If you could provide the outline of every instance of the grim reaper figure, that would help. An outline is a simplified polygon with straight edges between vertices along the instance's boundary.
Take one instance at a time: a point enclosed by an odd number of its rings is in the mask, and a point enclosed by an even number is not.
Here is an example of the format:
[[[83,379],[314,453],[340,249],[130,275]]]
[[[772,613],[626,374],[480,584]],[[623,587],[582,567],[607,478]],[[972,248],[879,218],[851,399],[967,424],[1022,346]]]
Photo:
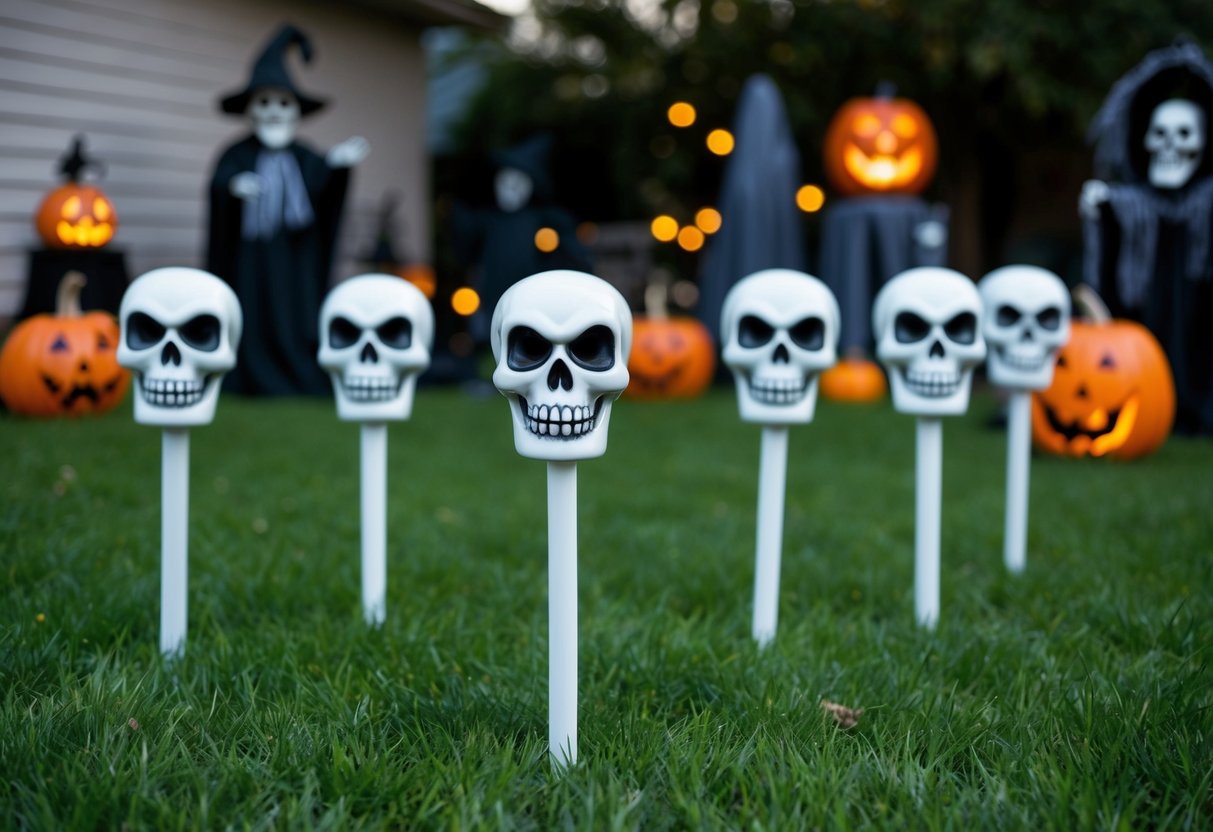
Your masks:
[[[1213,434],[1213,260],[1210,247],[1213,231],[1213,156],[1207,148],[1210,115],[1213,111],[1213,66],[1194,43],[1183,42],[1150,53],[1115,85],[1091,124],[1088,138],[1095,146],[1096,179],[1085,183],[1078,204],[1084,227],[1084,280],[1103,296],[1114,314],[1143,321],[1159,339],[1171,363],[1175,379],[1178,404],[1176,427],[1180,432]]]

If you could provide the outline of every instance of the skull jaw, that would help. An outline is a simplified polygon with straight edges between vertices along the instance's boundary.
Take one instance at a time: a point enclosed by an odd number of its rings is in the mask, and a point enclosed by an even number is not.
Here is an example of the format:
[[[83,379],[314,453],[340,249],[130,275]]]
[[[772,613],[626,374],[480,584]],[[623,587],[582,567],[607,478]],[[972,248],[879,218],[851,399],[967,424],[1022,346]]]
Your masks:
[[[510,408],[516,451],[523,457],[551,461],[576,461],[600,457],[605,454],[613,395],[603,394],[597,397],[594,416],[589,430],[579,435],[550,435],[537,433],[528,426],[528,417],[523,405],[523,398],[516,393],[505,392]]]
[[[954,384],[945,383],[934,385],[912,384],[907,377],[907,365],[890,366],[889,378],[894,407],[898,412],[919,416],[963,415],[967,410],[969,402],[972,374],[971,368],[961,370],[958,382]]]
[[[999,345],[992,345],[986,367],[990,383],[1000,387],[1030,390],[1042,390],[1048,388],[1052,381],[1055,354],[1055,350],[1041,352],[1039,356],[1022,354]]]
[[[1154,154],[1149,164],[1147,175],[1150,183],[1153,187],[1160,189],[1178,189],[1184,187],[1195,173],[1200,161],[1200,156],[1178,153],[1167,154],[1161,153]]]
[[[346,387],[341,372],[330,372],[337,406],[338,418],[343,421],[374,422],[408,420],[411,416],[417,377],[417,373],[402,375],[395,383],[397,389],[385,391],[382,386],[369,389],[358,386]]]
[[[188,389],[179,393],[167,391],[161,382],[138,373],[135,381],[134,418],[138,424],[163,427],[194,427],[210,424],[213,420],[223,376],[220,372],[203,376],[200,394],[194,389]]]
[[[740,368],[733,368],[733,373],[737,391],[740,418],[747,422],[770,425],[808,424],[814,419],[818,385],[818,373],[813,373],[804,377],[803,387],[781,385],[778,389],[754,383],[750,373]]]

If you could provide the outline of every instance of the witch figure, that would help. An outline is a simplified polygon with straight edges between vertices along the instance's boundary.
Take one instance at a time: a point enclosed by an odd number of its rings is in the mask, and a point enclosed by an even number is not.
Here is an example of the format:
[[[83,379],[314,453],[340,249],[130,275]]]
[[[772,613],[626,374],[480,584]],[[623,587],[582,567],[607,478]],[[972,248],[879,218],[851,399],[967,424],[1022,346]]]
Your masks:
[[[297,89],[284,64],[288,47],[297,46],[305,63],[312,59],[310,39],[294,26],[284,24],[263,49],[244,88],[220,99],[222,112],[247,117],[253,132],[224,150],[216,163],[210,186],[210,219],[206,268],[229,283],[237,294],[246,318],[236,369],[226,377],[228,390],[249,395],[331,395],[331,382],[316,363],[318,310],[328,287],[336,237],[352,167],[365,159],[370,147],[360,136],[345,140],[322,155],[295,138],[300,119],[321,110],[324,102]]]

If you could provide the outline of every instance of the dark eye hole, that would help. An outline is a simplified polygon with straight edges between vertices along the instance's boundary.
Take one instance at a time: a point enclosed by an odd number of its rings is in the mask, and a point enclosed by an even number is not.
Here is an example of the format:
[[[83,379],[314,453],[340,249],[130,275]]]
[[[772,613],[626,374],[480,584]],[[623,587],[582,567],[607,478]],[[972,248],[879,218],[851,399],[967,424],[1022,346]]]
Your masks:
[[[412,334],[412,327],[410,321],[405,318],[397,316],[381,324],[376,330],[378,337],[385,345],[394,349],[406,349],[411,346]]]
[[[1068,363],[1063,353],[1059,353],[1056,360],[1055,365],[1056,367],[1063,368],[1068,366]]]
[[[948,338],[957,343],[967,345],[975,342],[977,331],[977,319],[974,314],[966,312],[957,315],[944,325],[944,331]]]
[[[996,311],[996,323],[1000,326],[1009,326],[1014,324],[1021,318],[1021,313],[1013,307],[1004,304],[999,306]]]
[[[1190,133],[1190,129],[1187,127],[1180,127],[1178,130],[1179,137],[1185,139],[1189,137]]]
[[[813,351],[819,350],[823,347],[825,339],[825,325],[822,319],[815,317],[809,317],[798,322],[788,331],[793,342],[802,349]]]
[[[1061,321],[1061,309],[1054,307],[1050,307],[1043,310],[1037,314],[1037,322],[1044,328],[1051,331],[1055,331],[1060,327]]]
[[[615,337],[612,331],[607,326],[597,325],[591,327],[571,342],[568,346],[568,352],[573,361],[584,369],[595,371],[604,371],[612,368],[614,364]]]
[[[107,336],[103,334],[99,334],[97,338],[96,349],[103,351],[110,349],[111,345]]]
[[[329,345],[334,349],[344,349],[353,345],[360,339],[362,332],[361,328],[357,326],[347,319],[340,317],[336,317],[330,322],[328,335]]]
[[[219,320],[213,315],[205,314],[194,317],[179,328],[179,332],[186,343],[195,349],[207,352],[215,351],[220,346],[221,336],[221,326]]]
[[[518,326],[511,330],[508,337],[507,364],[510,368],[516,371],[523,371],[530,370],[542,365],[551,355],[553,348],[552,343],[534,330],[525,326]]]
[[[931,329],[930,324],[919,316],[911,312],[901,312],[896,317],[894,323],[894,334],[897,341],[901,343],[913,343],[921,340],[929,334]]]
[[[1113,356],[1109,353],[1105,353],[1101,359],[1098,367],[1103,370],[1115,370],[1117,365]]]
[[[755,348],[763,345],[770,341],[774,334],[774,328],[758,317],[751,315],[746,315],[739,321],[739,344],[745,348]]]
[[[52,343],[50,347],[50,352],[66,352],[70,350],[70,346],[67,340],[63,334],[59,334]]]
[[[126,343],[132,350],[143,350],[156,345],[163,337],[166,331],[165,327],[145,313],[135,312],[128,317],[124,328]]]

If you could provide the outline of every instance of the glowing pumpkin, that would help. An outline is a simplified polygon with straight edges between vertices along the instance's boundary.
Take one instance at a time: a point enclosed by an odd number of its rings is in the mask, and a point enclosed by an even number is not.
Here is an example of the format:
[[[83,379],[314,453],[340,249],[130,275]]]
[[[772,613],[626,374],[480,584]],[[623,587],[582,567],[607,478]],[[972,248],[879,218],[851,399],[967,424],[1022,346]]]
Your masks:
[[[646,292],[647,316],[634,316],[632,346],[628,362],[630,381],[624,395],[637,399],[685,399],[699,397],[711,383],[715,370],[715,345],[707,328],[697,319],[679,316],[670,317],[666,309],[667,288],[663,285],[653,285]]]
[[[109,410],[123,398],[130,381],[129,373],[117,364],[116,353],[120,338],[118,323],[109,313],[97,311],[82,314],[79,299],[85,280],[79,272],[68,272],[60,282],[55,314],[33,316],[15,327],[0,352],[0,399],[12,412],[33,416],[72,416]]]
[[[395,267],[395,274],[417,287],[429,299],[433,299],[437,286],[436,279],[433,269],[426,264],[417,263]]]
[[[891,89],[878,90],[876,97],[851,99],[840,108],[827,129],[824,146],[825,171],[834,187],[843,195],[882,194],[918,194],[929,184],[937,164],[937,140],[933,126],[926,114],[918,105],[907,99],[893,97]]]
[[[884,397],[887,387],[886,381],[882,371],[876,363],[862,359],[848,358],[841,361],[831,368],[823,372],[820,377],[820,391],[824,397],[837,401],[862,403],[877,401]]]
[[[118,219],[113,204],[99,187],[80,183],[81,172],[88,167],[97,167],[97,163],[84,157],[81,137],[76,136],[71,152],[61,160],[60,170],[68,179],[67,183],[51,191],[43,200],[35,216],[35,227],[46,245],[53,248],[83,249],[100,248],[112,239],[117,229]]]

